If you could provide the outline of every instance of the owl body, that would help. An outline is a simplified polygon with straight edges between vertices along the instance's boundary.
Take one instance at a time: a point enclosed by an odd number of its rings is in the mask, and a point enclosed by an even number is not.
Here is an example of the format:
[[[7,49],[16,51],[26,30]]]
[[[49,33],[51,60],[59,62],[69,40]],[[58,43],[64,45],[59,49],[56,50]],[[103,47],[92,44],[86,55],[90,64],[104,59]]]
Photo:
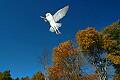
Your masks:
[[[41,16],[41,18],[42,18],[46,21],[44,22],[49,22],[50,26],[51,26],[50,29],[51,32],[56,32],[56,34],[60,34],[61,32],[58,30],[59,26],[60,28],[62,24],[61,23],[57,23],[57,21],[58,21],[62,18],[64,17],[67,12],[69,8],[69,6],[65,6],[65,7],[59,10],[53,15],[49,13],[46,13],[46,18],[45,18]]]

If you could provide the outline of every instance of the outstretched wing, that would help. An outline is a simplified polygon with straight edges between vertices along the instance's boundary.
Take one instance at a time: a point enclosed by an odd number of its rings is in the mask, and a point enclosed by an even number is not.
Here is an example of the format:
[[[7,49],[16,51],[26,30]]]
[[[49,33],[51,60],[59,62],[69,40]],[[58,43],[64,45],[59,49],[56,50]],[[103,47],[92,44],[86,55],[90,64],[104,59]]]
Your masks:
[[[67,12],[69,8],[69,4],[68,6],[66,6],[58,11],[53,15],[53,17],[55,21],[56,22],[60,20],[60,19],[64,17]]]

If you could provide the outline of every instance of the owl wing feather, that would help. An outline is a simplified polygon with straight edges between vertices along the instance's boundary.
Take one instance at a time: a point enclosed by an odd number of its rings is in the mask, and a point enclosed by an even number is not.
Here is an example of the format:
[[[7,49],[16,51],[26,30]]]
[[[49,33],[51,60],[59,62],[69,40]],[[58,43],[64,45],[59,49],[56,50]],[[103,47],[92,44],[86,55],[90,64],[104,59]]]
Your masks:
[[[57,11],[53,16],[53,17],[56,23],[58,21],[65,16],[69,8],[69,5],[68,5],[63,8]]]

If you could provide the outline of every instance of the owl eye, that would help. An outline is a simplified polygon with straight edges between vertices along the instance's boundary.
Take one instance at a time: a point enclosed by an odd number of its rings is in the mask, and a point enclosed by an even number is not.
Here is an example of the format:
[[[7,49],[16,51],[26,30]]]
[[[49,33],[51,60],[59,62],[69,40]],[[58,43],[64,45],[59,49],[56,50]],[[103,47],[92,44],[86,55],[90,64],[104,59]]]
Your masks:
[[[47,12],[46,17],[51,15],[49,14],[51,13],[48,13]]]

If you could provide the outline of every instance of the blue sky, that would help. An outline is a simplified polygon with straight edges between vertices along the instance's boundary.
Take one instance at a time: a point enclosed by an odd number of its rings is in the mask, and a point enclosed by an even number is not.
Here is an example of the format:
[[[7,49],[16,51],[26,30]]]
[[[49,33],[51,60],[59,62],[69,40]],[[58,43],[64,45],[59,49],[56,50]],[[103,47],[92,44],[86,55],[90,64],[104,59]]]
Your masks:
[[[37,62],[37,59],[36,54],[42,55],[41,54],[41,53],[46,46],[49,48],[50,54],[51,56],[52,49],[54,46],[58,46],[60,42],[61,43],[70,39],[74,39],[75,35],[78,30],[85,29],[89,26],[93,27],[100,31],[106,26],[107,26],[120,19],[120,9],[119,11],[120,5],[120,0],[70,0],[0,0],[0,71],[2,72],[9,69],[13,78],[30,76],[30,77],[39,70],[43,70],[41,65]],[[45,16],[46,13],[49,12],[53,14],[58,10],[67,5],[71,6],[68,12],[64,18],[58,21],[62,23],[62,28],[61,26],[60,30],[62,33],[61,35],[57,35],[54,33],[49,32],[49,28],[50,26],[49,24],[44,22],[39,16]]]

